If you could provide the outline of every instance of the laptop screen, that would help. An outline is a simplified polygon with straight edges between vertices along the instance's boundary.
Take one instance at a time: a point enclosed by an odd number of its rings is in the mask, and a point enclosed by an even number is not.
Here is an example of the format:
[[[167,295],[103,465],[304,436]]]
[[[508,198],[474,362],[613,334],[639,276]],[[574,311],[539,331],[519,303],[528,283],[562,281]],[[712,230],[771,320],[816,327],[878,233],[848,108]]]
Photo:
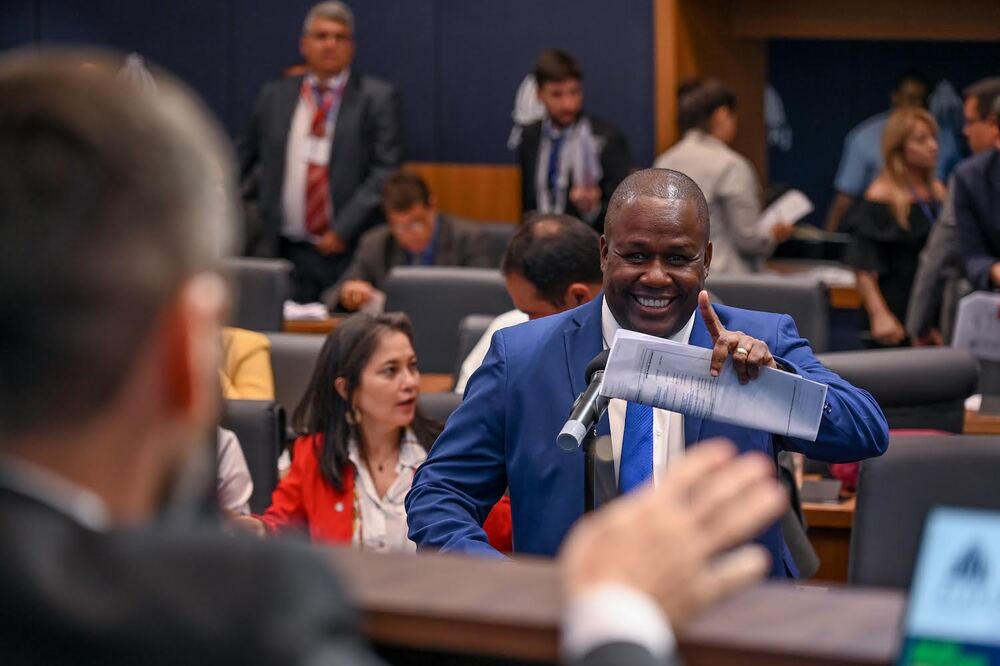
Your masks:
[[[906,616],[899,664],[907,666],[979,666],[1000,665],[1000,512],[949,508],[938,508],[930,513],[923,535]]]

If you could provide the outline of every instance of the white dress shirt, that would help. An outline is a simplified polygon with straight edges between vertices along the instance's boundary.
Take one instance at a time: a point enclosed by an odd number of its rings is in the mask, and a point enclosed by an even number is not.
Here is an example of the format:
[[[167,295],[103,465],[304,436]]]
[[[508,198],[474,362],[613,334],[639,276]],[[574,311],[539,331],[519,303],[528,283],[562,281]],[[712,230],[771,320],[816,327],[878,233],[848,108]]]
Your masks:
[[[499,330],[529,321],[528,315],[517,309],[513,309],[495,317],[480,339],[463,361],[454,392],[463,395],[467,383],[472,374],[481,366],[490,347],[492,336]]]
[[[356,468],[356,480],[355,484],[360,520],[355,522],[355,530],[352,540],[353,546],[378,552],[416,552],[416,544],[409,539],[404,500],[411,487],[416,468],[426,459],[427,452],[419,444],[414,433],[407,429],[402,440],[395,470],[396,478],[383,497],[379,496],[373,479],[362,459],[356,442],[352,439],[348,446],[349,458]]]
[[[685,447],[684,424],[683,414],[653,408],[653,484],[658,482],[669,462],[683,456]],[[612,399],[608,408],[616,481],[619,474],[627,402],[619,399]],[[611,312],[605,297],[603,297],[602,308],[602,333],[605,349],[609,348],[620,326]],[[688,344],[694,323],[694,312],[686,324],[669,339],[682,344]]]
[[[253,491],[253,483],[242,447],[236,434],[229,429],[217,427],[217,494],[222,508],[240,515],[250,514],[249,501]]]
[[[336,101],[331,109],[323,138],[312,137],[311,128],[316,106],[311,90],[316,78],[310,74],[305,80],[310,89],[310,100],[305,100],[300,94],[292,119],[286,144],[286,154],[282,198],[282,236],[294,241],[308,241],[311,237],[305,225],[305,204],[308,163],[323,164],[328,160],[333,139],[339,105]],[[322,83],[333,90],[345,84],[350,75],[350,70],[346,69],[338,75]]]

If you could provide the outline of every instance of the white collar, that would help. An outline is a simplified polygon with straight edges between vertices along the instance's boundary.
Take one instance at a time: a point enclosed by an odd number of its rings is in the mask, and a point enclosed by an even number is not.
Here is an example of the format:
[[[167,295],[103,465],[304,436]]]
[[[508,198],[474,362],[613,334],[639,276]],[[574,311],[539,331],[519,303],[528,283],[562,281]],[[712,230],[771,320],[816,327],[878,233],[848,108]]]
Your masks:
[[[616,333],[621,327],[615,318],[610,309],[607,302],[606,296],[602,296],[602,309],[601,318],[602,334],[604,342],[604,348],[608,349]],[[693,312],[684,326],[674,334],[667,339],[683,344],[689,344],[690,336],[694,325],[695,313]]]
[[[426,452],[419,442],[415,434],[411,428],[407,428],[401,438],[399,454],[397,465],[397,473],[404,468],[416,469],[426,458]],[[356,439],[352,436],[348,442],[348,452],[349,460],[359,469],[364,465]]]
[[[323,85],[331,90],[335,90],[344,85],[349,77],[351,69],[347,67],[338,74],[329,79],[321,80],[314,74],[310,73],[306,75],[306,82],[311,88],[318,84]]]
[[[103,531],[109,529],[111,524],[110,514],[104,501],[98,494],[67,479],[44,467],[13,456],[0,455],[0,485],[32,499],[72,519],[81,525],[94,531]]]

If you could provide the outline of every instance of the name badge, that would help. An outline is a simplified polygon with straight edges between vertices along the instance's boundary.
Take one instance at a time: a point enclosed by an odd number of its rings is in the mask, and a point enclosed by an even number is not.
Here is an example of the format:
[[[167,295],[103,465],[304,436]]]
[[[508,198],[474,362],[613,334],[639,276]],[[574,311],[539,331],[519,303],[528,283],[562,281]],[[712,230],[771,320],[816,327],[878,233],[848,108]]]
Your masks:
[[[305,161],[310,164],[323,166],[328,164],[330,155],[331,143],[329,138],[322,138],[311,136],[308,139],[305,154]]]

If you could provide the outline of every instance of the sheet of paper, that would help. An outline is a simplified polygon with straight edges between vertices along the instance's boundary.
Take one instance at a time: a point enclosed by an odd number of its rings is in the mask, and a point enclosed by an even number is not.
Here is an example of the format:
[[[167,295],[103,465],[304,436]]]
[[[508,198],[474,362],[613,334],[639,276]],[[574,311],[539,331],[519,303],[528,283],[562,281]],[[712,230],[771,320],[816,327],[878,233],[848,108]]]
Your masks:
[[[1000,294],[988,292],[974,292],[959,301],[952,347],[968,349],[977,358],[992,361],[1000,361]]]
[[[285,320],[322,320],[328,317],[329,313],[325,305],[317,302],[313,303],[301,304],[290,300],[286,300],[283,305],[283,316]]]
[[[779,222],[793,224],[800,220],[815,209],[812,203],[800,190],[790,189],[777,199],[762,212],[760,222],[764,228],[769,229]]]
[[[618,398],[688,415],[812,441],[816,439],[826,399],[827,386],[780,370],[762,368],[759,377],[745,385],[740,384],[729,359],[717,379],[709,375],[711,349],[682,344],[632,331],[619,330],[613,342],[603,381],[602,394],[610,398]]]

